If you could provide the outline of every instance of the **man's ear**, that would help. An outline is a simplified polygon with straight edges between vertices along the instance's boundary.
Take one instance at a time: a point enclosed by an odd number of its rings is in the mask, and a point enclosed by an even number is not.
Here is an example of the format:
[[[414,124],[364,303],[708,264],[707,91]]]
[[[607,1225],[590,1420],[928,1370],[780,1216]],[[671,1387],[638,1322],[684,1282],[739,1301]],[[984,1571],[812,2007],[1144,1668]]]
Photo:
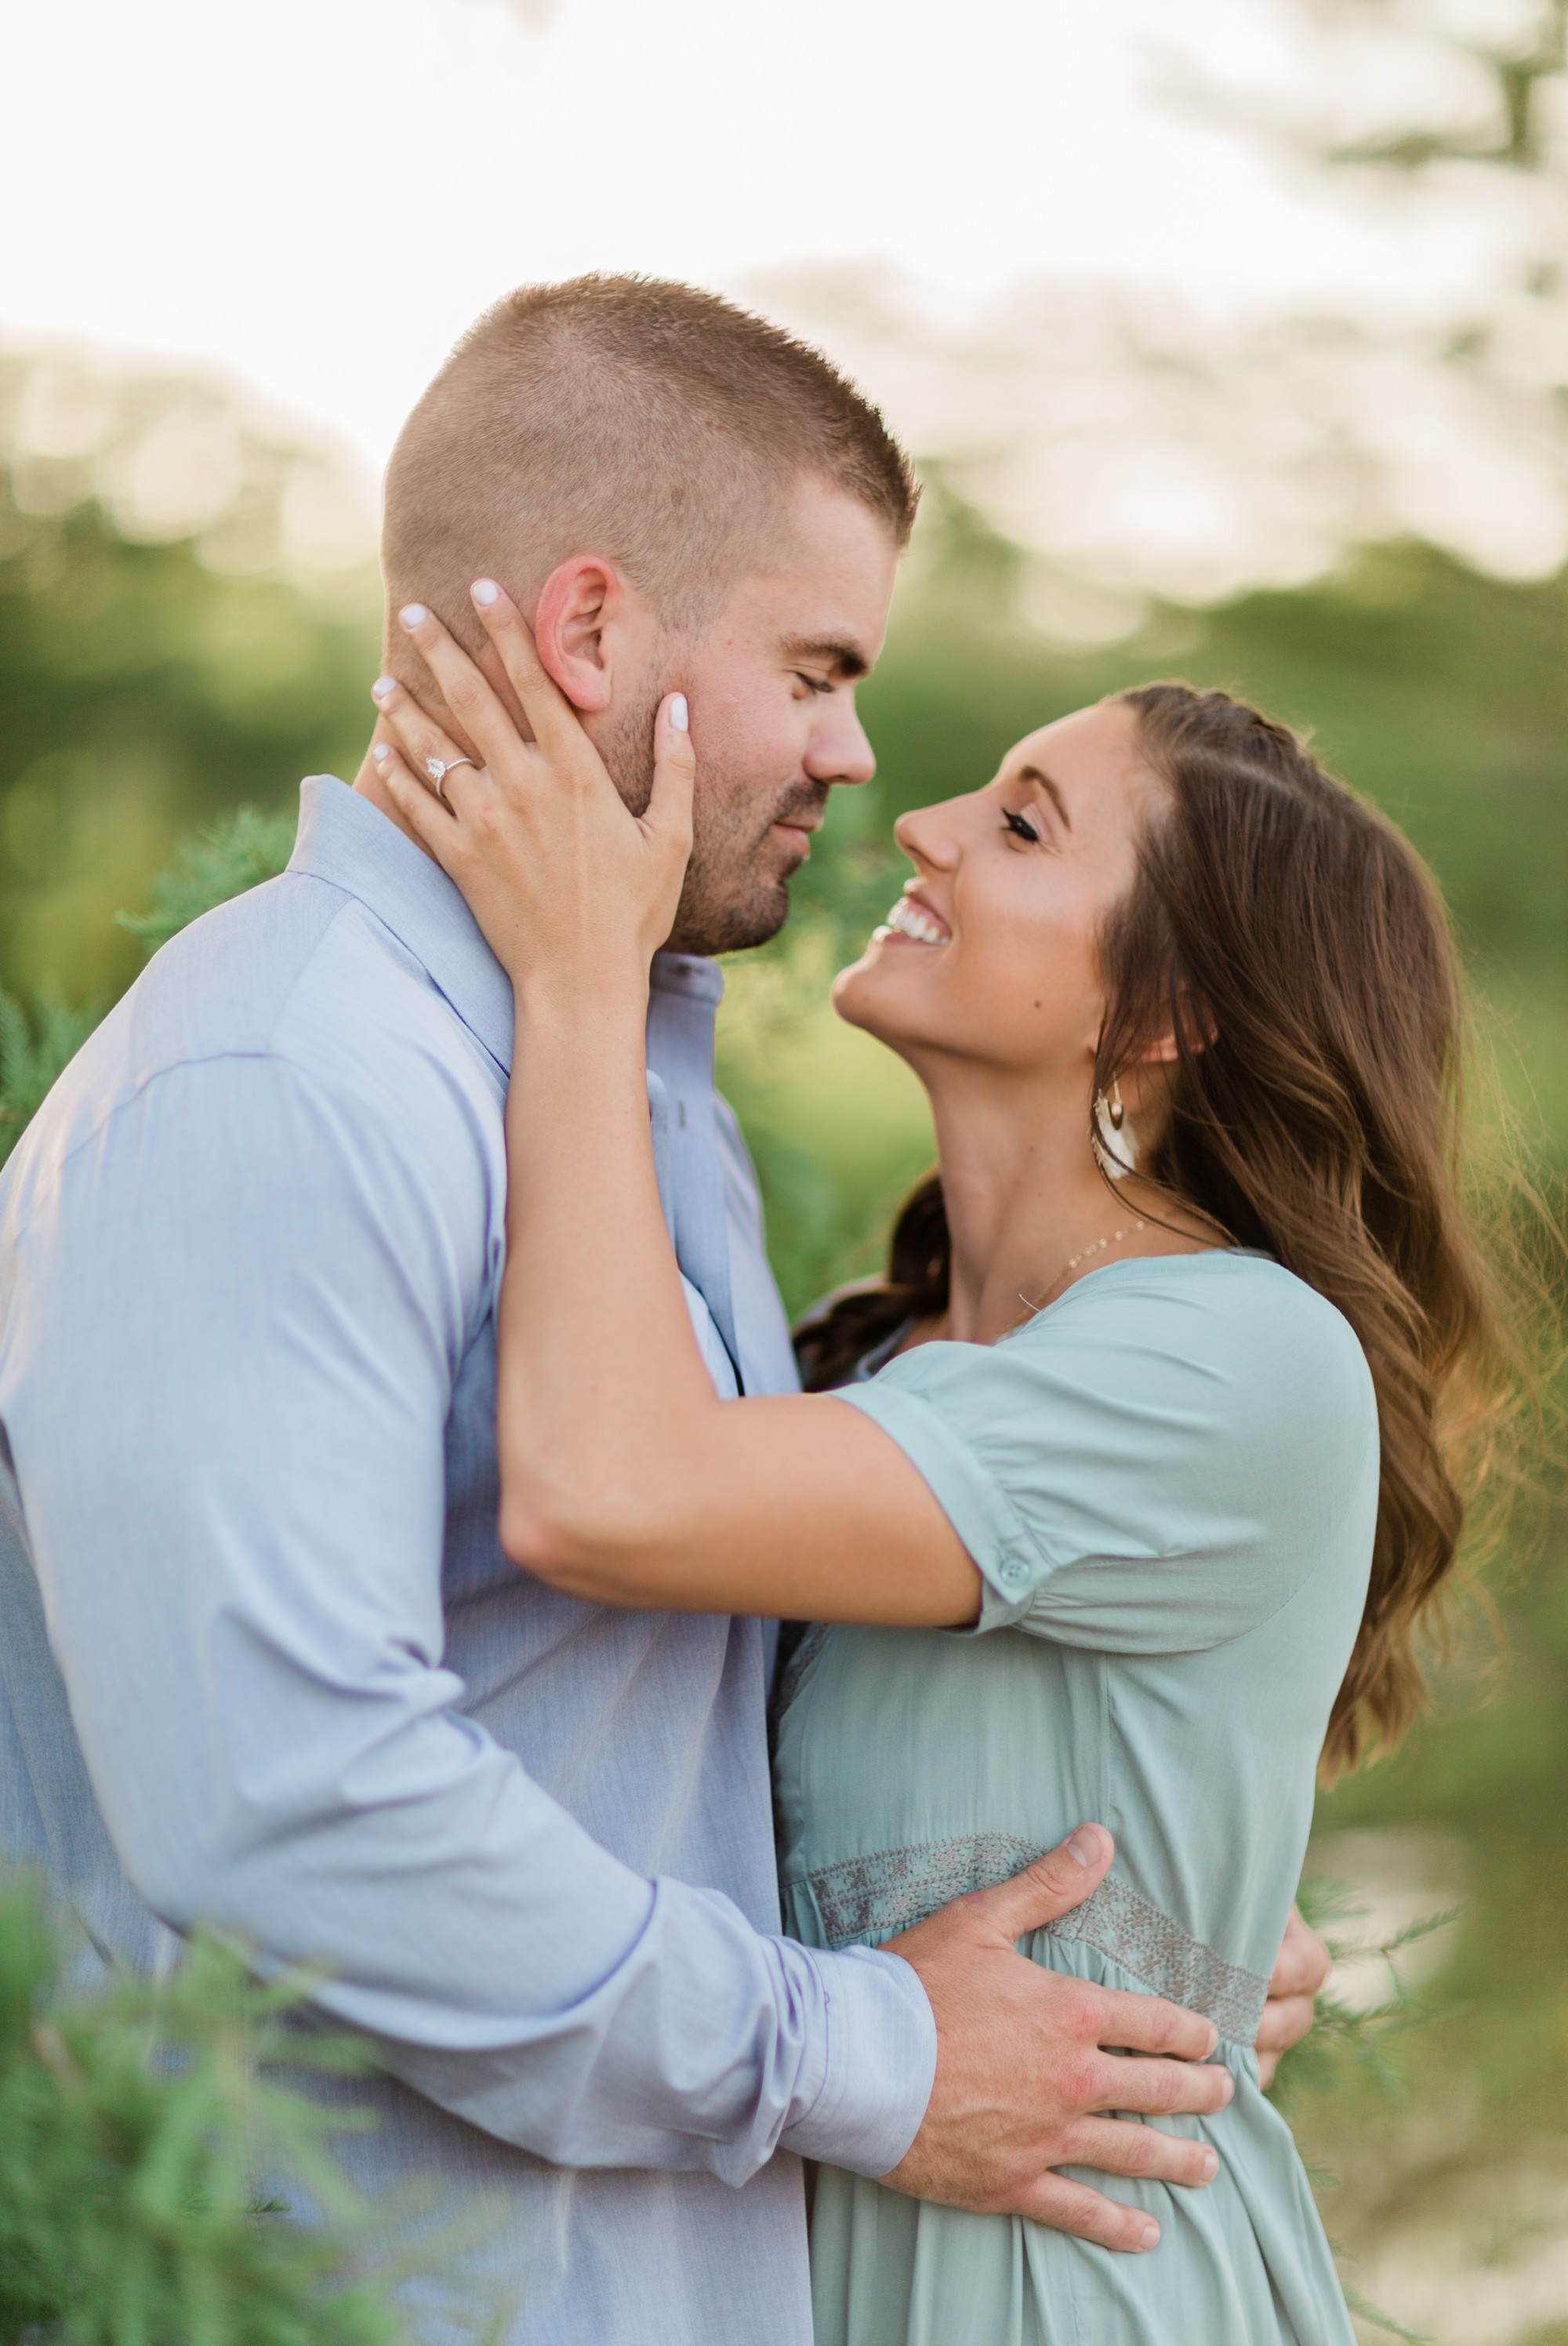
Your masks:
[[[581,713],[597,713],[608,707],[614,688],[615,623],[625,617],[632,593],[612,562],[594,555],[577,555],[558,565],[543,584],[534,619],[534,633],[540,659],[546,671]]]

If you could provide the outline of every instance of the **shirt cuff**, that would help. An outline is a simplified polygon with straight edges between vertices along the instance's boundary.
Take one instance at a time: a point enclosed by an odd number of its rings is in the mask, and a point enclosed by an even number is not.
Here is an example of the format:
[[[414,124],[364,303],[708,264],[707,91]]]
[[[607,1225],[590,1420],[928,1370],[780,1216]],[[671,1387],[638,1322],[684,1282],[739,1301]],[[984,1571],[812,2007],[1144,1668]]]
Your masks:
[[[905,2157],[923,2119],[934,2081],[937,2046],[934,2016],[919,1974],[899,1956],[860,1946],[830,1953],[787,1942],[790,1955],[802,1958],[816,1976],[825,2045],[821,2083],[809,2108],[783,2130],[779,2146],[797,2155],[872,2178],[883,2177]]]
[[[831,1397],[855,1406],[875,1421],[902,1450],[928,1484],[983,1577],[982,1607],[976,1622],[956,1634],[973,1635],[1015,1625],[1028,1614],[1043,1569],[1042,1561],[1001,1487],[943,1414],[919,1395],[899,1386],[872,1381],[836,1392]]]

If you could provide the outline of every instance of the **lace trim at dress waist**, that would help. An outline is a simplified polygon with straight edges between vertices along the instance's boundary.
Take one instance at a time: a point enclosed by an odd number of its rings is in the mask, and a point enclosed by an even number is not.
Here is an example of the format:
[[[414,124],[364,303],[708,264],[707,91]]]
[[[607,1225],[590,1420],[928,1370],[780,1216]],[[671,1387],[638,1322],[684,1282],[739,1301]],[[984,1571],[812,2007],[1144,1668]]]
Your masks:
[[[1247,2046],[1254,2042],[1268,1993],[1267,1977],[1228,1961],[1185,1930],[1150,1901],[1113,1873],[1079,1906],[1046,1927],[1051,1937],[1091,1946],[1154,1993],[1210,2017],[1223,2037]],[[836,1950],[856,1942],[889,1937],[923,1919],[955,1897],[1003,1881],[1044,1852],[1039,1845],[1015,1836],[995,1833],[960,1837],[845,1860],[806,1876],[802,1883],[815,1903],[825,1946]]]

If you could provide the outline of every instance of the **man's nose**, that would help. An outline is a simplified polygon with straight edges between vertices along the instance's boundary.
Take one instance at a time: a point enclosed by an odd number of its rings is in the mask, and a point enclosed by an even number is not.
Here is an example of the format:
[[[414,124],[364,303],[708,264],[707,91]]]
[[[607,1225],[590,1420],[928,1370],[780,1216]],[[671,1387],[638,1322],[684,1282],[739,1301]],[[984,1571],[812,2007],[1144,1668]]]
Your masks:
[[[806,771],[815,781],[843,785],[858,785],[871,781],[876,769],[875,754],[857,712],[851,707],[825,709],[808,745],[804,764]]]

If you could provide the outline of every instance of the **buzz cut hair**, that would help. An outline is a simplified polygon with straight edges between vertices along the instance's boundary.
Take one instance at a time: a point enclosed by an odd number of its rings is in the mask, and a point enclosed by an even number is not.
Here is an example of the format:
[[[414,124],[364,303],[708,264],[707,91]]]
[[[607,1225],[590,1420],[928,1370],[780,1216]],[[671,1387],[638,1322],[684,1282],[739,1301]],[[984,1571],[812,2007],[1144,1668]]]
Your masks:
[[[799,483],[809,478],[845,493],[881,521],[901,551],[911,533],[920,492],[911,463],[871,403],[821,352],[761,316],[686,283],[596,273],[561,283],[523,286],[499,301],[464,334],[407,420],[385,474],[382,562],[390,608],[423,599],[471,647],[482,638],[468,597],[473,578],[494,574],[520,598],[536,593],[555,566],[575,553],[595,553],[618,566],[673,632],[696,632],[779,542]]]

